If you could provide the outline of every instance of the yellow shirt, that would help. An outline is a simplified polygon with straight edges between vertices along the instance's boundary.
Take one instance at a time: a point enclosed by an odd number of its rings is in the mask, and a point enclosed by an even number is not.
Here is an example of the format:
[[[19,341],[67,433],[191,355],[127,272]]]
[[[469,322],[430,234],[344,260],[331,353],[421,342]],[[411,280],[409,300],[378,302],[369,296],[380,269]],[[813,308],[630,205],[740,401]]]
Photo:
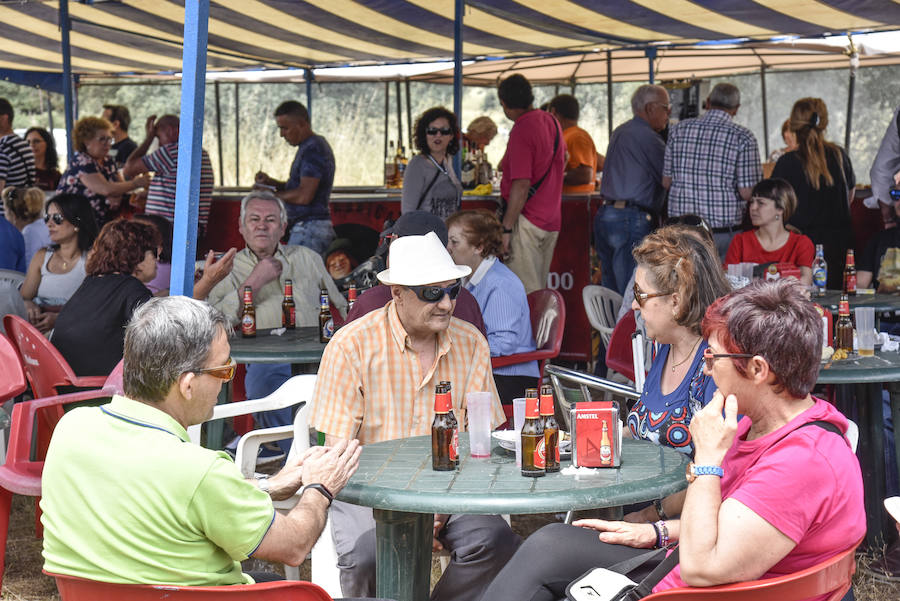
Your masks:
[[[392,300],[382,309],[378,309],[342,327],[326,347],[320,367],[313,397],[311,424],[318,430],[332,436],[348,439],[358,438],[362,444],[430,434],[434,412],[434,387],[441,381],[451,381],[453,406],[461,431],[465,431],[465,396],[467,392],[489,391],[493,394],[492,425],[496,427],[506,421],[493,380],[488,344],[483,335],[467,322],[452,317],[448,329],[438,335],[438,347],[435,362],[427,372],[423,373],[415,351],[411,347]]]

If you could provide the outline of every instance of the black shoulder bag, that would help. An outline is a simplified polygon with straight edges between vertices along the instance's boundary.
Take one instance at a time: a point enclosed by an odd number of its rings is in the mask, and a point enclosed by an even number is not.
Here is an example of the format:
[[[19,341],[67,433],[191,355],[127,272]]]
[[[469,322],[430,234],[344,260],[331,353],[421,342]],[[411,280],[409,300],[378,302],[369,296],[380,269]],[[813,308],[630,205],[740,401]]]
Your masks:
[[[547,169],[540,179],[537,182],[530,186],[527,194],[526,201],[534,196],[549,174],[552,169],[554,160],[559,146],[560,138],[560,128],[558,124],[556,124],[554,144],[550,162]],[[498,219],[502,221],[502,220],[507,208],[507,199],[502,198],[502,203],[497,212]]]

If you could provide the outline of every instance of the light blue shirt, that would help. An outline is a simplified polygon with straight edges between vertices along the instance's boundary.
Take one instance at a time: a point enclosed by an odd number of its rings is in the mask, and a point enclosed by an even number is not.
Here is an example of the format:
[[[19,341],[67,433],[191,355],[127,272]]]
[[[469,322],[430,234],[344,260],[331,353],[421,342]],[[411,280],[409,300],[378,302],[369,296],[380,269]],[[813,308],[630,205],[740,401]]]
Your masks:
[[[512,271],[493,256],[488,256],[481,263],[469,279],[465,286],[474,296],[482,312],[491,356],[505,356],[520,353],[534,351],[536,347],[533,338],[527,296],[522,282]],[[536,360],[493,369],[494,374],[508,376],[540,376]]]

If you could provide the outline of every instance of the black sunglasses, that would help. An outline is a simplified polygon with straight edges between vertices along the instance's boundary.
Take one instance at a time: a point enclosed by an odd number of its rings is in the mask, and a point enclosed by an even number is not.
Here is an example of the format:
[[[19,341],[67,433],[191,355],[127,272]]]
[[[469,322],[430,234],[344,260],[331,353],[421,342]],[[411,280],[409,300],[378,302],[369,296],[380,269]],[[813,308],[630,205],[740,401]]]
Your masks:
[[[44,222],[48,223],[52,220],[55,225],[61,225],[65,221],[65,217],[59,213],[54,213],[52,214],[46,214],[44,217]]]
[[[445,288],[438,286],[408,286],[409,289],[413,291],[420,300],[429,303],[435,303],[441,301],[446,293],[452,301],[456,299],[461,288],[461,282],[457,280],[455,284]]]
[[[451,135],[453,132],[453,130],[449,128],[437,128],[431,127],[426,129],[426,135],[437,135],[439,134],[444,135]]]

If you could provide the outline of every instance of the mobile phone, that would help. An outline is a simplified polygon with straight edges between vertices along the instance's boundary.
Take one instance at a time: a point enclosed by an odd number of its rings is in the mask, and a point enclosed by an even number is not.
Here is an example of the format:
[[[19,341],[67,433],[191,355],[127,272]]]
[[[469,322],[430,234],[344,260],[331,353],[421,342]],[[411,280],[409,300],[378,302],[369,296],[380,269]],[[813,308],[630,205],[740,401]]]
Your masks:
[[[890,192],[891,200],[895,202],[896,202],[900,201],[900,189],[891,189]]]

